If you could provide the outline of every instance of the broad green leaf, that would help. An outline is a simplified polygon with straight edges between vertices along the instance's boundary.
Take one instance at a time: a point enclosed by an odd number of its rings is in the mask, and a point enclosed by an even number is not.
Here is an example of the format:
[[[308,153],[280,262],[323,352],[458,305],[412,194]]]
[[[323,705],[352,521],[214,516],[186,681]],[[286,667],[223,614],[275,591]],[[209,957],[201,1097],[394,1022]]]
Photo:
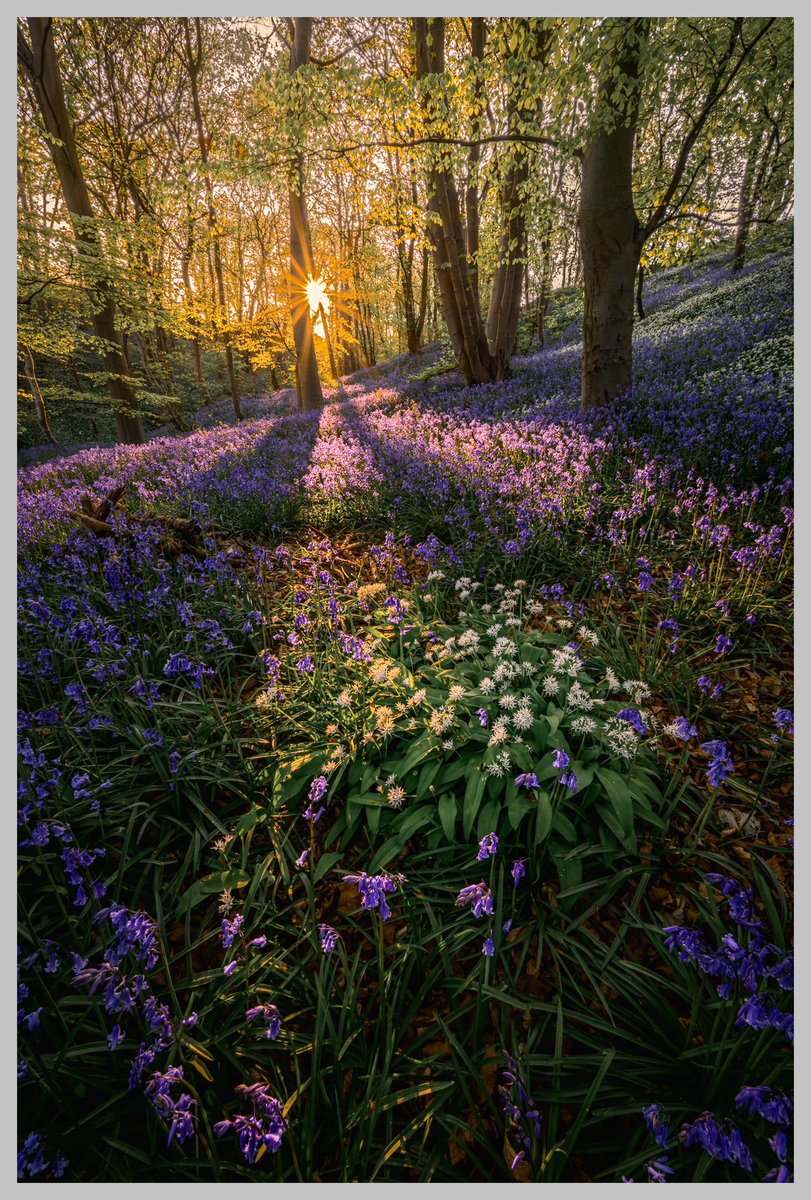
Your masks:
[[[468,780],[463,803],[463,827],[464,837],[468,839],[480,806],[487,778],[480,770],[474,769]]]
[[[313,881],[316,882],[322,878],[333,867],[340,861],[342,854],[334,852],[328,852],[322,854],[318,860],[313,875]]]
[[[453,842],[457,809],[457,800],[454,795],[447,793],[440,797],[438,804],[439,815],[442,828],[448,841]]]

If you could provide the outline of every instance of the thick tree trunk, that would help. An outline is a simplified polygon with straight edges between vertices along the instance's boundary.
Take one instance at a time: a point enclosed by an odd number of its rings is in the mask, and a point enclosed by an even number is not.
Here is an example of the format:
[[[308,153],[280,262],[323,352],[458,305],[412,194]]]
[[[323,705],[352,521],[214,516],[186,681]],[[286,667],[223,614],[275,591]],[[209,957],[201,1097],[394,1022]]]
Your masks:
[[[626,34],[620,49],[604,62],[598,102],[612,124],[601,128],[588,142],[583,153],[579,224],[584,286],[583,355],[581,406],[586,409],[609,404],[632,384],[632,338],[634,311],[634,282],[644,241],[633,203],[632,182],[634,140],[638,108],[639,57],[645,25],[635,19],[624,19]],[[619,109],[614,100],[616,82],[613,67],[633,86],[632,98]]]
[[[38,382],[33,354],[29,348],[24,346],[23,349],[25,373],[34,402],[37,421],[47,443],[58,444],[51,429],[48,416],[46,403]]]
[[[449,168],[433,162],[427,170],[428,211],[428,233],[433,255],[443,312],[457,363],[468,384],[491,382],[496,378],[496,364],[490,352],[467,254],[465,233],[462,222],[458,192]],[[444,72],[444,18],[413,18],[416,37],[416,70],[418,79]],[[427,93],[422,93],[426,116],[432,117]]]
[[[108,380],[107,387],[113,403],[117,437],[120,442],[143,443],[145,438],[135,393],[126,379],[128,371],[115,326],[115,310],[105,266],[103,248],[100,241],[64,95],[59,65],[54,47],[52,18],[30,17],[27,21],[31,39],[30,48],[18,29],[18,56],[34,93],[48,137],[49,152],[59,178],[66,207],[70,215],[81,266],[90,296],[95,297],[91,319],[95,335],[102,341],[102,357]]]
[[[307,412],[323,406],[323,396],[315,352],[312,320],[306,291],[307,281],[313,277],[312,253],[304,186],[303,156],[296,155],[289,192],[291,279],[291,315],[298,367],[297,372],[300,406]],[[312,17],[293,17],[294,32],[291,54],[290,72],[293,76],[299,69],[309,63],[312,26]]]

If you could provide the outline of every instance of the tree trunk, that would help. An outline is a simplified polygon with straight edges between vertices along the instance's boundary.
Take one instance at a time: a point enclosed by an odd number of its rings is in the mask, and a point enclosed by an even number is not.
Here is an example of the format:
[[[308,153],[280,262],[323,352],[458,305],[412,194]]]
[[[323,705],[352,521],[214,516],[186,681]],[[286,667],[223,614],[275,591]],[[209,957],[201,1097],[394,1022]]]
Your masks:
[[[602,126],[586,145],[583,153],[579,224],[584,286],[583,347],[581,406],[586,409],[607,405],[632,384],[632,338],[634,307],[634,286],[643,240],[633,201],[632,186],[633,153],[638,107],[639,56],[647,26],[641,20],[622,18],[624,33],[618,50],[604,61],[598,103],[610,124]],[[619,76],[631,81],[631,100],[616,101],[614,67],[619,67]]]
[[[36,418],[45,438],[46,442],[54,445],[58,444],[52,432],[49,422],[46,403],[38,382],[33,355],[28,347],[23,346],[24,366],[26,376],[35,406]]]
[[[493,381],[496,377],[496,364],[490,353],[467,255],[458,194],[454,180],[448,167],[432,162],[427,169],[428,213],[428,234],[432,249],[442,308],[456,359],[468,385]],[[418,79],[444,73],[444,18],[413,18],[416,40],[416,74]],[[432,106],[427,93],[423,91],[423,104],[429,120],[433,117]]]
[[[472,289],[478,305],[480,305],[478,257],[480,236],[479,201],[479,164],[481,153],[481,146],[478,140],[484,106],[484,88],[483,67],[486,33],[484,17],[471,17],[471,53],[476,65],[477,74],[473,89],[472,103],[474,108],[473,126],[468,157],[468,178],[465,199],[465,208],[467,243],[467,251]]]
[[[537,324],[536,329],[539,346],[543,348],[545,341],[545,331],[544,324],[551,294],[552,272],[551,243],[551,236],[547,236],[541,243],[541,278],[536,310]]]
[[[232,346],[229,335],[222,325],[227,319],[220,235],[217,229],[217,219],[212,178],[207,169],[209,139],[206,135],[199,98],[198,78],[202,65],[202,47],[200,18],[194,18],[198,51],[193,55],[188,18],[183,18],[188,73],[204,183],[206,195],[208,224],[212,243],[214,276],[216,281],[216,301],[218,333],[224,346],[229,387],[235,414],[238,421],[243,418],[237,387]]]
[[[313,278],[312,253],[304,186],[304,172],[303,155],[297,154],[294,161],[289,192],[291,280],[291,315],[298,367],[297,372],[300,406],[307,412],[323,406],[323,396],[315,352],[312,320],[306,290],[308,280]],[[297,17],[292,19],[294,27],[290,67],[291,76],[309,63],[312,26],[312,17]]]
[[[494,277],[487,320],[487,336],[496,367],[496,378],[501,379],[508,377],[518,329],[526,244],[526,209],[524,191],[529,177],[530,159],[527,147],[518,142],[508,149],[509,160],[500,194],[501,235],[498,253],[498,263]],[[527,110],[525,87],[512,85],[508,99],[508,127],[511,133],[523,129],[526,122],[539,119],[540,98]],[[544,63],[552,32],[544,29],[540,34],[534,36],[530,46],[530,61]]]
[[[740,271],[744,265],[752,214],[752,186],[756,155],[756,146],[752,145],[747,156],[739,197],[738,206],[736,235],[732,265],[732,271]]]
[[[193,246],[193,236],[191,220],[189,216],[189,226],[186,246],[181,255],[181,269],[187,306],[191,309],[193,297],[189,267]],[[192,355],[195,380],[204,398],[204,402],[207,406],[211,404],[211,397],[208,391],[203,374],[199,336],[195,330],[191,335]]]
[[[643,303],[644,273],[644,268],[640,262],[637,273],[636,286],[636,309],[637,317],[640,321],[645,319],[645,313]]]
[[[29,17],[27,21],[31,39],[30,47],[18,28],[18,55],[34,94],[48,137],[48,148],[61,185],[64,200],[70,216],[82,271],[89,294],[94,301],[91,319],[95,335],[102,341],[101,355],[108,378],[107,385],[113,404],[117,437],[120,442],[143,443],[145,438],[135,394],[126,377],[128,371],[115,326],[115,310],[103,251],[67,108],[53,37],[53,18]]]

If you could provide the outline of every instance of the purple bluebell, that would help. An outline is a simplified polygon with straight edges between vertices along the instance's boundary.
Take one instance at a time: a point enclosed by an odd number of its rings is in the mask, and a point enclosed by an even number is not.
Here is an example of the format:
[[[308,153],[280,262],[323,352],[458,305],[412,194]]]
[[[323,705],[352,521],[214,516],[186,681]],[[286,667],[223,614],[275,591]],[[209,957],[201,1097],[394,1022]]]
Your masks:
[[[493,899],[490,887],[483,882],[467,886],[460,891],[455,901],[455,905],[459,906],[470,903],[472,907],[473,915],[477,917],[493,914]]]
[[[493,832],[486,835],[481,840],[479,844],[479,851],[477,857],[477,861],[483,861],[496,854],[499,846],[499,841],[497,833]]]
[[[367,910],[379,909],[380,917],[384,922],[391,914],[385,896],[396,891],[397,883],[402,881],[404,877],[399,875],[395,877],[384,873],[375,876],[371,876],[363,872],[355,874],[350,874],[343,877],[343,881],[356,884],[362,900],[362,907]]]
[[[273,1041],[277,1039],[281,1026],[281,1016],[276,1005],[269,1003],[264,1003],[251,1008],[246,1011],[246,1019],[250,1021],[260,1018],[268,1027],[266,1036]]]
[[[253,1103],[253,1111],[250,1115],[238,1114],[232,1119],[226,1119],[215,1124],[213,1128],[216,1137],[222,1137],[232,1129],[236,1132],[240,1152],[249,1164],[255,1163],[262,1149],[274,1154],[279,1150],[287,1125],[280,1101],[268,1093],[268,1085],[258,1083],[251,1085],[237,1085],[236,1092]]]
[[[680,717],[675,720],[674,724],[673,732],[677,737],[686,742],[698,736],[698,729],[685,717]]]
[[[326,924],[319,924],[319,937],[321,948],[324,954],[331,953],[335,946],[338,935],[334,928]]]
[[[522,787],[528,789],[535,789],[539,787],[539,781],[537,775],[533,773],[524,773],[516,777],[514,782],[517,787]]]

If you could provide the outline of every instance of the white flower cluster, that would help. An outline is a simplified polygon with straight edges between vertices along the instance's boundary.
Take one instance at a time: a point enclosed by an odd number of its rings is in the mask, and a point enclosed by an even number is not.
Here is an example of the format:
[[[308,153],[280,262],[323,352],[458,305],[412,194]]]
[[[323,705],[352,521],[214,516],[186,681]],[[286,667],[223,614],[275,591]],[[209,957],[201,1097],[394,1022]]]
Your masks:
[[[623,682],[623,689],[629,696],[633,704],[638,706],[640,704],[651,695],[651,690],[648,684],[640,680],[627,680]]]
[[[511,758],[509,752],[505,750],[499,753],[495,759],[486,766],[485,770],[488,775],[500,778],[504,776],[511,766]]]
[[[613,752],[619,757],[629,760],[634,759],[640,740],[636,732],[628,722],[618,720],[615,716],[606,720],[604,726],[604,735]]]
[[[577,673],[577,667],[576,650],[567,645],[563,647],[553,649],[551,653],[552,668],[555,673],[567,675],[574,678]]]
[[[579,682],[575,681],[569,689],[568,698],[568,706],[573,709],[586,711],[590,711],[594,706],[595,701],[592,697]]]
[[[497,637],[492,650],[493,656],[497,658],[509,657],[511,658],[516,656],[518,648],[515,642],[510,637]]]

